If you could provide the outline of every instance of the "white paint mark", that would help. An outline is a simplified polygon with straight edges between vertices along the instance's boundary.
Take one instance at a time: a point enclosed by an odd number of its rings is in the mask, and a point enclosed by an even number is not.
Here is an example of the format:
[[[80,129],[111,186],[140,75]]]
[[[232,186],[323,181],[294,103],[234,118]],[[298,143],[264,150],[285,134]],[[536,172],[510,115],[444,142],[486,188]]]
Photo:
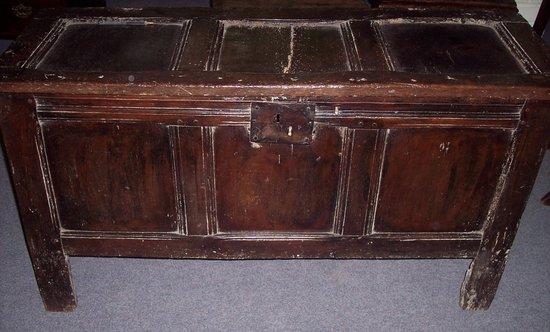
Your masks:
[[[291,126],[289,126],[287,135],[290,137],[291,135],[292,137],[292,133],[293,127]]]
[[[450,142],[444,142],[439,145],[440,150],[444,152],[446,154],[447,154],[450,148]]]
[[[287,65],[283,68],[283,72],[284,74],[288,74],[290,72],[293,59],[294,55],[294,47],[295,31],[294,27],[291,27],[290,44],[290,49],[289,54],[287,58]]]
[[[251,142],[252,147],[256,149],[258,149],[262,147],[261,144],[260,144],[256,142]]]

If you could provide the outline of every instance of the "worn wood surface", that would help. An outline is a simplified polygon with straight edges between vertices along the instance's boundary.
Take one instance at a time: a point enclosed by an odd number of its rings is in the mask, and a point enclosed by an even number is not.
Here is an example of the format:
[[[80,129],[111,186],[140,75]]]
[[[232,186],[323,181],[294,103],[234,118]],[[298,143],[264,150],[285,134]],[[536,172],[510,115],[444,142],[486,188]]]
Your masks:
[[[0,100],[0,125],[4,146],[9,158],[9,168],[19,210],[19,214],[36,279],[46,310],[51,311],[70,311],[76,307],[76,299],[71,280],[68,262],[61,241],[59,222],[57,217],[56,202],[51,186],[51,180],[49,172],[45,164],[45,151],[41,131],[34,109],[34,100],[29,96],[10,97],[2,96]]]
[[[510,147],[511,135],[509,130],[465,129],[398,129],[389,131],[382,170],[376,222],[373,229],[380,232],[395,231],[405,232],[440,231],[471,232],[480,231],[484,222]]]
[[[332,8],[336,7],[343,8],[368,8],[371,1],[363,0],[266,0],[258,2],[254,2],[249,0],[212,0],[212,6],[215,8],[227,9],[242,8],[285,8],[320,8],[324,7]]]
[[[174,170],[168,127],[151,124],[103,123],[51,121],[44,121],[42,127],[52,180],[57,199],[58,212],[62,227],[67,230],[112,231],[163,231],[168,232],[177,230],[181,218],[177,201],[176,189],[172,178]]]
[[[496,195],[498,199],[494,201],[484,227],[482,240],[479,251],[472,263],[468,271],[461,290],[460,306],[465,309],[488,309],[496,293],[499,282],[504,270],[509,253],[519,225],[519,221],[526,205],[528,197],[536,178],[538,167],[542,161],[547,145],[550,140],[550,113],[548,112],[550,104],[533,102],[527,104],[524,110],[521,123],[515,134],[511,158],[500,188]],[[536,112],[542,108],[544,112]]]
[[[400,8],[362,9],[312,8],[305,11],[286,9],[263,10],[173,9],[93,9],[43,13],[0,59],[0,84],[3,112],[0,121],[26,232],[45,234],[44,250],[29,247],[46,306],[51,310],[68,310],[75,304],[64,254],[86,256],[229,259],[312,258],[475,258],[465,283],[462,306],[469,309],[486,308],[493,297],[504,266],[503,250],[508,250],[538,166],[541,146],[547,145],[549,87],[548,54],[522,18],[513,10],[450,9],[438,6],[414,10]],[[32,223],[25,204],[46,215],[52,220]],[[37,141],[41,149],[24,158],[19,150],[28,149]],[[50,270],[42,270],[42,255],[57,261]],[[42,278],[56,281],[44,286]]]
[[[537,16],[533,25],[533,29],[538,35],[542,37],[544,32],[546,29],[548,25],[548,23],[550,19],[550,2],[547,0],[542,0]]]
[[[513,10],[517,10],[517,6],[515,0],[376,0],[376,5],[382,7],[405,7],[409,8],[414,7],[463,7],[470,8],[474,7],[483,8],[493,8]]]

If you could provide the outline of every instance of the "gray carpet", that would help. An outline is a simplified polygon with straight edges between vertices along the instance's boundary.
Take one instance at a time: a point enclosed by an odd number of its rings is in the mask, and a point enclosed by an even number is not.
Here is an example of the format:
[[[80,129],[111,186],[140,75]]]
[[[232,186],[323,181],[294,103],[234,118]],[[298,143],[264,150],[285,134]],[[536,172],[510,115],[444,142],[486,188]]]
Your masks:
[[[265,261],[194,261],[86,258],[70,258],[78,298],[78,308],[72,313],[47,313],[43,309],[26,249],[4,161],[0,161],[0,331],[74,331],[78,330],[121,331],[135,330],[244,331],[274,330],[325,331],[329,330],[420,331],[467,331],[471,330],[504,331],[550,331],[550,208],[539,203],[539,199],[550,189],[550,154],[547,154],[536,184],[523,217],[521,226],[496,298],[490,310],[483,312],[463,312],[458,305],[459,288],[469,263],[465,260],[349,261],[327,260]],[[0,50],[7,44],[0,42]]]

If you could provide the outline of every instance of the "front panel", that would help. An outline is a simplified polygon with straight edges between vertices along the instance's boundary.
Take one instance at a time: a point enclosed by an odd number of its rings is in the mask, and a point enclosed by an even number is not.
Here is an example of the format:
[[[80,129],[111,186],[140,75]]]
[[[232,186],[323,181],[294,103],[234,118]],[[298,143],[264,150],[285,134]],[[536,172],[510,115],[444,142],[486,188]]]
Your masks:
[[[91,232],[121,236],[150,235],[235,237],[256,239],[269,238],[299,239],[306,237],[407,237],[417,239],[432,237],[477,238],[488,216],[501,180],[506,171],[518,109],[510,106],[488,106],[478,110],[469,106],[357,104],[332,108],[327,105],[280,103],[234,103],[226,111],[221,104],[205,104],[195,108],[176,102],[145,102],[143,107],[132,101],[85,101],[78,107],[79,101],[40,100],[38,110],[56,205],[63,231],[74,235]],[[287,135],[293,121],[313,123],[312,130],[301,130],[298,141],[278,139]],[[270,128],[260,139],[250,114]],[[289,116],[289,111],[311,108],[296,120]],[[102,116],[103,121],[92,120],[91,116]],[[418,125],[422,117],[426,124]]]
[[[305,145],[250,142],[249,133],[245,127],[218,127],[215,132],[215,163],[218,231],[223,233],[264,231],[279,232],[316,232],[331,233],[333,229],[341,161],[342,138],[339,128],[319,125],[314,130],[314,138],[311,144]]]
[[[435,129],[416,128],[412,129],[389,129],[381,171],[380,185],[376,213],[372,230],[376,233],[383,232],[473,232],[480,231],[486,219],[499,179],[504,171],[508,152],[511,147],[511,130],[458,128],[452,129],[441,128]]]
[[[177,189],[174,180],[174,166],[168,130],[165,126],[152,124],[83,122],[45,121],[42,126],[49,167],[61,225],[66,230],[92,231],[153,232],[176,232],[183,221],[182,206],[178,206]]]

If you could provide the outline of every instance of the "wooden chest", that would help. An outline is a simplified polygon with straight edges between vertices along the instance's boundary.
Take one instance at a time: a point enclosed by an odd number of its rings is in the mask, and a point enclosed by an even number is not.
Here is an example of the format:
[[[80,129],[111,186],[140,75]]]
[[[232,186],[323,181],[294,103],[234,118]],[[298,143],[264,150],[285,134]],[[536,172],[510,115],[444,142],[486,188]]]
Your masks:
[[[468,309],[488,308],[494,296],[527,199],[548,141],[550,121],[550,85],[547,53],[528,25],[513,9],[410,9],[398,7],[374,9],[249,10],[175,9],[94,9],[45,12],[0,58],[0,126],[28,246],[39,287],[47,311],[69,311],[77,304],[69,273],[68,256],[97,256],[221,259],[360,258],[368,259],[431,258],[473,258],[462,287],[460,305]]]

